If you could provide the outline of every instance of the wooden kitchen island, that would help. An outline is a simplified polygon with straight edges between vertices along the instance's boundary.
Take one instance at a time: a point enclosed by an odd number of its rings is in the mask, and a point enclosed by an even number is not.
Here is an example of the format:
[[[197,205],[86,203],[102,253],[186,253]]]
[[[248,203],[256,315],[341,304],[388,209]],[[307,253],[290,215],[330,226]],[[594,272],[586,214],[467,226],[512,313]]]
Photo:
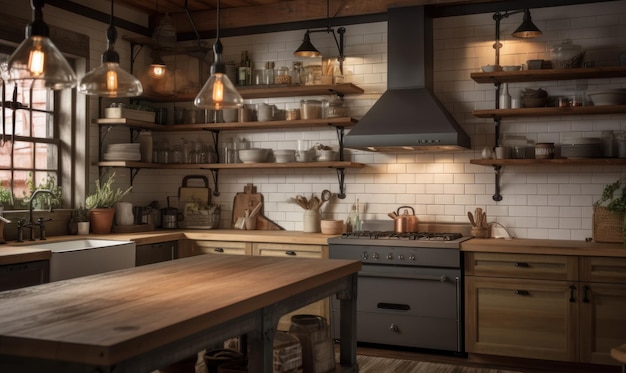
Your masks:
[[[249,346],[249,372],[273,372],[272,350],[276,324],[280,316],[319,299],[336,294],[341,300],[341,335],[339,372],[356,372],[356,311],[357,273],[362,265],[359,261],[205,255],[36,286],[0,293],[0,372],[130,372],[135,373],[150,372],[194,355],[200,351],[218,346],[226,339],[247,334]]]

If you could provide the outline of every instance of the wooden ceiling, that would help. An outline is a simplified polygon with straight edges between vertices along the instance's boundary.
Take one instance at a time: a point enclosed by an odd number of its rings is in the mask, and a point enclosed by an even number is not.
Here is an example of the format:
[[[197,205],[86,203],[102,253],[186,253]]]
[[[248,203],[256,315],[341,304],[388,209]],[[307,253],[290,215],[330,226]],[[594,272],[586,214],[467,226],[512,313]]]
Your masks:
[[[327,15],[332,18],[339,17],[351,17],[386,13],[389,7],[437,4],[468,3],[491,2],[487,0],[330,0],[326,1],[322,0],[220,0],[220,29],[227,29],[246,28],[327,19]],[[214,32],[217,18],[216,11],[217,0],[116,0],[116,3],[141,11],[149,15],[151,28],[158,24],[164,13],[169,13],[173,17],[178,33],[184,33],[193,32],[193,28],[189,20],[186,9],[193,18],[199,33]]]

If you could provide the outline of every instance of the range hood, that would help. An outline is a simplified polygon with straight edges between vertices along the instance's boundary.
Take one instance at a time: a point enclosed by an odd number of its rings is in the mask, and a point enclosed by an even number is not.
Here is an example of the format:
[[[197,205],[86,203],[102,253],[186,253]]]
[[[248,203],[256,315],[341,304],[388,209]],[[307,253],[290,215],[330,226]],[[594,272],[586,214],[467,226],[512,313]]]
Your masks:
[[[432,51],[432,18],[425,17],[424,6],[389,8],[388,13],[388,89],[348,134],[344,138],[344,146],[348,148],[372,151],[389,152],[413,152],[431,150],[455,150],[471,148],[470,138],[448,111],[432,93],[432,68],[433,64]]]

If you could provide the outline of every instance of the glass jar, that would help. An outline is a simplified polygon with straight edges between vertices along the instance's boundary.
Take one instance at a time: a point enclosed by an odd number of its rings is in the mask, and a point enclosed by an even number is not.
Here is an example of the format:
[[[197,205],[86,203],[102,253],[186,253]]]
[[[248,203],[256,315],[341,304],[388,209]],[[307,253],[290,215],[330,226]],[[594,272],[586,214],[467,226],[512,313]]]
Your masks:
[[[278,68],[276,72],[275,81],[276,84],[291,84],[292,80],[292,79],[289,73],[289,69],[285,66],[281,66],[283,67]]]
[[[578,68],[583,67],[585,53],[582,49],[580,45],[573,44],[571,39],[564,39],[561,44],[555,46],[551,49],[553,68],[557,69]]]

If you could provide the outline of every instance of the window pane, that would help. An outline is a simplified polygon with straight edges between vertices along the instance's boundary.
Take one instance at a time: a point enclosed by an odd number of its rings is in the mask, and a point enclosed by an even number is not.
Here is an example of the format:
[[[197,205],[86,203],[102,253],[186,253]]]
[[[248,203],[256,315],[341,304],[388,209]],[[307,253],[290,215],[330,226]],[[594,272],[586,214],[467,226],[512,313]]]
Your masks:
[[[35,167],[37,169],[51,169],[56,170],[58,165],[57,161],[58,157],[57,146],[53,144],[37,143],[35,146],[36,150]]]
[[[0,167],[5,168],[9,168],[11,165],[11,155],[13,143],[8,141],[1,145],[0,147]],[[4,180],[4,178],[0,179],[0,180]]]
[[[13,175],[14,181],[14,196],[17,198],[22,199],[26,196],[30,195],[30,190],[28,184],[30,177],[31,171],[15,171]]]
[[[34,146],[33,143],[18,141],[15,142],[14,159],[14,167],[17,169],[32,169],[34,165],[33,164],[34,155],[33,157]]]

